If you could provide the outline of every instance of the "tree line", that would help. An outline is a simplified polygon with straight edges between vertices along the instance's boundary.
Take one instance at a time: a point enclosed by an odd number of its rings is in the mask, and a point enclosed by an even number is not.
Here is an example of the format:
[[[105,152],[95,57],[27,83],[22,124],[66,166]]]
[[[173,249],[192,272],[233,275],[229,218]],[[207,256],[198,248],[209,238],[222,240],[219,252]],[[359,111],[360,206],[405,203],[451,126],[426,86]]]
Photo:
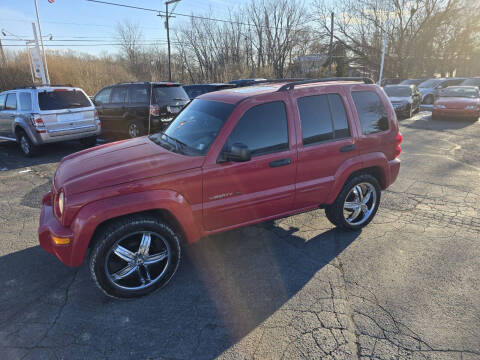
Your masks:
[[[194,17],[174,30],[172,38],[172,79],[184,83],[224,82],[237,78],[261,77],[270,78],[340,76],[368,76],[378,80],[384,38],[386,37],[385,77],[475,76],[480,76],[480,3],[469,0],[350,0],[335,1],[315,0],[307,4],[301,0],[251,0],[248,4],[231,11],[225,22],[213,21],[207,17]],[[125,21],[117,25],[116,36],[122,47],[116,55],[92,56],[69,52],[48,51],[48,62],[52,83],[72,83],[92,94],[104,85],[122,81],[166,81],[168,74],[168,59],[163,45],[143,46],[144,35],[138,25]],[[26,54],[21,52],[7,52],[7,63],[0,68],[0,85],[3,89],[31,83],[31,79]]]

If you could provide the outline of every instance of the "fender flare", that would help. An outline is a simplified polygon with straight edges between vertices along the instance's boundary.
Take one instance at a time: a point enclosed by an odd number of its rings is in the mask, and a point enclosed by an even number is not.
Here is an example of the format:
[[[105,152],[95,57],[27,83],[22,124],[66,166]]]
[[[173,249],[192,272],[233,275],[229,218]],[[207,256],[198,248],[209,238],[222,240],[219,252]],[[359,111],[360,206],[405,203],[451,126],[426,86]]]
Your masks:
[[[376,153],[371,153],[352,158],[344,162],[337,170],[334,176],[334,181],[329,195],[325,204],[332,204],[335,200],[350,176],[355,172],[370,168],[374,168],[379,170],[380,184],[383,191],[389,182],[387,169],[388,167],[388,161],[384,153],[380,152],[374,152]]]
[[[194,215],[196,210],[201,214],[202,208],[200,203],[196,209],[194,204],[193,208],[180,193],[169,190],[150,190],[152,191],[138,192],[121,195],[100,200],[88,204],[80,209],[70,227],[75,235],[72,244],[72,253],[71,266],[79,266],[83,262],[87,249],[96,229],[104,222],[112,219],[127,215],[146,211],[159,210],[166,211],[174,217],[180,227],[187,242],[191,243],[196,241],[203,236],[203,229],[198,225],[200,220]]]

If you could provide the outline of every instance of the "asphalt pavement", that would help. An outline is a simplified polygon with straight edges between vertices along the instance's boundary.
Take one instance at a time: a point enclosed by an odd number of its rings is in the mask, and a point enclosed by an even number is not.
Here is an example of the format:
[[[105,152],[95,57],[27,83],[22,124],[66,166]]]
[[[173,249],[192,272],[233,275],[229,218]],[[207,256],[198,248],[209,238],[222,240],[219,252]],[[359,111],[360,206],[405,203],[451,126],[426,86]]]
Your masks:
[[[346,232],[335,229],[320,210],[207,238],[184,248],[184,255],[178,272],[166,288],[142,299],[122,301],[107,298],[95,286],[85,265],[75,269],[66,267],[38,246],[37,233],[41,196],[47,192],[60,157],[83,148],[77,143],[54,144],[44,148],[41,155],[32,159],[24,159],[15,144],[0,141],[0,359],[265,359],[411,359],[472,360],[480,357],[480,123],[457,120],[432,121],[428,112],[423,112],[400,122],[404,139],[401,171],[397,182],[384,193],[376,219],[361,232]]]

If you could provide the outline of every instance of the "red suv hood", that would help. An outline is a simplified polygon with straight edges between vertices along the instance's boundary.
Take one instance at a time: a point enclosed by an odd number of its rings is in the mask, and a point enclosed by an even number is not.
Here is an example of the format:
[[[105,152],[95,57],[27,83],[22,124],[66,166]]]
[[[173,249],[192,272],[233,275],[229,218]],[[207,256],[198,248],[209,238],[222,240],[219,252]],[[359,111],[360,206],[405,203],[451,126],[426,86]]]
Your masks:
[[[99,146],[72,154],[62,159],[55,176],[54,185],[56,190],[63,188],[67,195],[76,194],[87,191],[134,181],[146,178],[159,176],[195,168],[201,166],[204,159],[200,157],[191,157],[173,153],[152,142],[146,137],[142,137]]]
[[[477,98],[472,98],[450,97],[441,97],[436,100],[435,104],[440,105],[444,105],[448,108],[455,109],[464,109],[466,106],[471,105],[478,105],[479,103],[479,99]]]

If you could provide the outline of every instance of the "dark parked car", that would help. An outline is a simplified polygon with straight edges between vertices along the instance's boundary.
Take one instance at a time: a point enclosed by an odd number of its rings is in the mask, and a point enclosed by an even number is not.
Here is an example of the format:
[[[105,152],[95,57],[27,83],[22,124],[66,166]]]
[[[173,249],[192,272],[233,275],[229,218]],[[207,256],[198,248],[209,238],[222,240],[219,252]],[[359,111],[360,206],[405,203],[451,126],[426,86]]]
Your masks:
[[[480,88],[480,77],[475,77],[477,78],[469,78],[463,81],[460,85],[463,86],[475,86]]]
[[[419,111],[420,107],[420,93],[415,85],[390,85],[384,87],[384,90],[387,94],[397,114],[410,118],[415,113]]]
[[[268,81],[267,79],[259,78],[255,79],[243,79],[233,80],[228,83],[236,86],[237,87],[243,87],[258,84],[260,84]]]
[[[203,94],[207,93],[221,90],[235,87],[235,85],[233,84],[218,83],[214,83],[212,84],[202,84],[184,85],[183,87],[186,92],[191,100]]]
[[[400,78],[386,78],[381,81],[381,85],[382,87],[390,85],[394,85],[398,84],[403,80]]]
[[[335,225],[346,230],[359,230],[372,221],[380,205],[381,193],[395,181],[399,173],[402,137],[394,111],[384,92],[369,79],[350,78],[338,80],[326,79],[277,83],[245,89],[232,89],[205,94],[194,100],[177,116],[165,133],[102,145],[63,158],[55,174],[50,192],[43,197],[38,234],[41,246],[68,266],[81,266],[89,248],[89,270],[96,284],[109,296],[129,298],[146,295],[166,285],[176,272],[181,258],[181,244],[193,243],[204,237],[236,228],[324,207],[327,218]]]
[[[93,100],[98,112],[102,125],[102,130],[108,134],[118,137],[128,136],[132,138],[161,131],[162,131],[169,125],[172,120],[190,100],[187,94],[180,84],[168,82],[135,82],[133,83],[122,83],[106,87],[102,89],[94,96]]]
[[[418,78],[416,79],[409,79],[403,80],[403,81],[398,84],[400,85],[416,85],[417,87],[422,83],[429,79],[430,78]]]

